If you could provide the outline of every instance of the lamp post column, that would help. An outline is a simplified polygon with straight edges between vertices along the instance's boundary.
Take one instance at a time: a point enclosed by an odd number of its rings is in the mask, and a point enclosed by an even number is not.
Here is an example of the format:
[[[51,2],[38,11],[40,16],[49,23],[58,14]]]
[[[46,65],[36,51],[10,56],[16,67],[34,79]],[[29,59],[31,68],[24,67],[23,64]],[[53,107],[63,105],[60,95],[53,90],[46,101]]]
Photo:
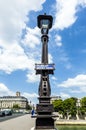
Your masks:
[[[39,86],[39,96],[41,97],[46,96],[50,96],[51,92],[49,80],[49,76],[47,71],[45,70],[43,70],[41,74],[41,78]],[[47,65],[48,63],[48,36],[46,35],[42,35],[41,39],[42,41],[42,57],[41,61],[43,65]]]
[[[41,75],[40,79],[39,88],[39,104],[36,105],[37,117],[36,119],[35,130],[43,129],[47,129],[48,130],[48,129],[53,130],[54,128],[54,121],[52,113],[53,111],[53,106],[54,105],[50,104],[50,98],[51,100],[50,94],[51,96],[51,91],[49,79],[49,74],[53,74],[54,68],[54,64],[49,64],[48,61],[48,32],[51,27],[52,27],[52,23],[53,19],[52,16],[48,15],[39,15],[37,19],[38,21],[38,26],[41,30],[42,35],[41,39],[42,43],[42,51],[41,64],[36,64],[35,68],[36,70],[36,74],[40,74]]]

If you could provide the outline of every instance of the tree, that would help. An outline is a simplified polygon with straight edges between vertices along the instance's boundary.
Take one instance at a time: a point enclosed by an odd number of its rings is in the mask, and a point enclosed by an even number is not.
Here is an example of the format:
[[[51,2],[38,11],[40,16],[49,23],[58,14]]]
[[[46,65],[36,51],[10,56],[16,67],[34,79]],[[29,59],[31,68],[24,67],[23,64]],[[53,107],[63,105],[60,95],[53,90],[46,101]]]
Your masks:
[[[77,112],[76,103],[77,99],[73,97],[66,99],[63,101],[63,116],[65,117],[66,115],[66,119],[69,114],[73,117],[75,117]]]
[[[57,112],[62,112],[63,110],[63,101],[60,99],[58,100],[53,101],[54,110]]]
[[[72,98],[68,98],[63,101],[60,99],[61,100],[57,100],[53,101],[54,110],[57,112],[58,112],[63,115],[63,118],[66,118],[64,117],[68,118],[68,115],[71,115],[72,118],[76,118],[76,114],[78,113],[78,115],[84,117],[86,114],[86,97],[83,97],[81,100],[81,106],[77,107],[77,101],[78,99],[74,97],[70,97]]]
[[[15,109],[20,109],[20,106],[18,104],[14,104],[13,107]]]
[[[83,97],[81,100],[81,106],[84,108],[86,108],[86,97]]]
[[[86,112],[86,97],[83,97],[81,100],[81,104],[80,111],[83,116]]]
[[[26,109],[28,110],[32,110],[32,107],[28,104]]]

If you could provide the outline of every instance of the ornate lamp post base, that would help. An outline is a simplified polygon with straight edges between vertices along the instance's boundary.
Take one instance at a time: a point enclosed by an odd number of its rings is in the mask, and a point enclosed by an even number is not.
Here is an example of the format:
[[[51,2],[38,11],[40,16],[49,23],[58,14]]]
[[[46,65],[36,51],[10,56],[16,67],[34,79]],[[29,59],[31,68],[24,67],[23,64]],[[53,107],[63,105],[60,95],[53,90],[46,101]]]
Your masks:
[[[36,119],[36,130],[43,129],[50,129],[48,130],[53,129],[54,129],[54,119],[51,117],[40,117]]]
[[[56,128],[54,129],[39,129],[42,130],[58,130]],[[36,130],[40,130],[38,129],[33,129]]]

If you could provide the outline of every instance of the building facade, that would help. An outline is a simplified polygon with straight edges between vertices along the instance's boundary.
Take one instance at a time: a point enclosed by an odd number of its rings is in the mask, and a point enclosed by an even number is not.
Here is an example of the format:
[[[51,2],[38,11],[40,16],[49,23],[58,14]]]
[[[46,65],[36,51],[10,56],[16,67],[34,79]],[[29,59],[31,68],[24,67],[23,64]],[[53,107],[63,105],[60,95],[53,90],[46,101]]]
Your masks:
[[[4,109],[11,108],[9,109],[14,108],[12,107],[16,104],[22,109],[26,109],[28,104],[28,102],[27,98],[24,97],[20,95],[20,92],[16,92],[16,96],[6,96],[0,97],[0,109]]]
[[[52,105],[52,103],[53,101],[61,99],[61,96],[52,96],[50,101]]]

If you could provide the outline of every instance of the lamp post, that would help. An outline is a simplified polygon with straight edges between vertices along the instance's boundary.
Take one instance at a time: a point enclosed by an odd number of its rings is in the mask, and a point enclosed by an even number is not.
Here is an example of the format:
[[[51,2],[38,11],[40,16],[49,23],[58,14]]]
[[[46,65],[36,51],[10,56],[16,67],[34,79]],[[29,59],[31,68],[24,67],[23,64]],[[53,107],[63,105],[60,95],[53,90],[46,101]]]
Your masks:
[[[51,96],[50,98],[51,93],[51,89],[49,79],[49,74],[53,74],[54,72],[54,64],[49,64],[48,61],[48,39],[49,41],[48,33],[50,28],[52,28],[52,25],[53,19],[51,15],[47,15],[46,14],[42,15],[39,15],[37,18],[38,27],[41,29],[41,34],[42,34],[41,38],[42,44],[42,51],[41,64],[35,64],[35,66],[36,74],[40,74],[41,76],[40,75],[39,91],[38,90],[39,94],[39,104],[36,105],[37,116],[36,119],[35,130],[44,129],[51,130],[51,129],[53,130],[54,128],[54,121],[52,113],[53,111],[53,106],[54,105],[50,104],[50,102]]]

